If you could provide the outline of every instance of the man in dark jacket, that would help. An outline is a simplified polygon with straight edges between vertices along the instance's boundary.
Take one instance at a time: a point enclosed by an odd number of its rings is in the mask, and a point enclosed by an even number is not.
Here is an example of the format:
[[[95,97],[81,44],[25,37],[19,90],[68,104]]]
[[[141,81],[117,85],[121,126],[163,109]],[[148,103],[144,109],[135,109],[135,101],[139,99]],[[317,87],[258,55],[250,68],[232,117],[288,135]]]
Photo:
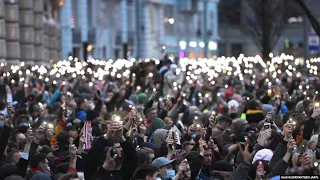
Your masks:
[[[246,113],[246,118],[249,124],[253,123],[257,123],[257,124],[262,120],[264,119],[264,115],[262,109],[262,104],[259,100],[255,99],[253,99],[249,101],[247,105],[247,109],[248,109]]]
[[[89,179],[100,180],[98,179],[123,180],[130,179],[136,168],[138,164],[138,159],[137,154],[135,148],[132,143],[133,141],[131,138],[125,139],[123,135],[123,125],[120,125],[116,122],[112,122],[110,125],[109,130],[107,134],[99,137],[90,150],[87,155],[84,171],[85,179]],[[120,158],[118,155],[111,158],[110,148],[106,149],[106,147],[110,147],[111,145],[114,149],[118,149],[117,153],[123,157],[122,161],[116,161],[116,159]],[[100,161],[96,161],[101,157],[99,157],[102,153],[107,154],[102,166]],[[103,153],[107,151],[109,153]],[[121,155],[123,151],[123,156]]]
[[[101,180],[105,179],[116,180],[123,180],[123,176],[121,170],[122,164],[123,162],[119,159],[123,159],[121,153],[122,155],[122,149],[120,143],[116,143],[113,147],[109,148],[108,147],[108,152],[106,156],[106,159],[102,166],[98,168],[98,169],[93,175],[91,178],[93,180]]]
[[[222,180],[227,179],[232,175],[233,167],[230,163],[224,160],[220,160],[213,163],[212,166],[213,173],[211,177],[211,180]]]

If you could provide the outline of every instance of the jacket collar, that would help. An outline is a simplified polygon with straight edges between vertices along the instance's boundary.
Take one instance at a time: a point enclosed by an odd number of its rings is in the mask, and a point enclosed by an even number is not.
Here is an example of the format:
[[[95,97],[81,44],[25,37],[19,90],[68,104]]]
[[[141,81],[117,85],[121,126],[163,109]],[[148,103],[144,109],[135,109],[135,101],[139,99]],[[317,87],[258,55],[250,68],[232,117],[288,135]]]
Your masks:
[[[264,113],[260,110],[249,110],[245,113],[248,114],[255,114]]]

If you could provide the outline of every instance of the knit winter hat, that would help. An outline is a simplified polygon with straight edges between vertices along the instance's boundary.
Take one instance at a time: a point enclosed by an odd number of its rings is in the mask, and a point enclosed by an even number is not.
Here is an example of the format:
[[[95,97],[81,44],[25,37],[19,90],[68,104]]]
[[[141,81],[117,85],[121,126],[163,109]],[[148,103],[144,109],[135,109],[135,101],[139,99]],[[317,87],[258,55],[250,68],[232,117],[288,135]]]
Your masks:
[[[273,107],[272,105],[267,104],[263,104],[262,106],[262,110],[265,117],[266,116],[268,112],[272,111]]]
[[[140,93],[138,96],[138,100],[139,104],[143,104],[147,103],[148,98],[146,94],[144,93]]]
[[[131,94],[129,98],[129,100],[133,102],[135,105],[139,104],[139,97],[135,94]]]

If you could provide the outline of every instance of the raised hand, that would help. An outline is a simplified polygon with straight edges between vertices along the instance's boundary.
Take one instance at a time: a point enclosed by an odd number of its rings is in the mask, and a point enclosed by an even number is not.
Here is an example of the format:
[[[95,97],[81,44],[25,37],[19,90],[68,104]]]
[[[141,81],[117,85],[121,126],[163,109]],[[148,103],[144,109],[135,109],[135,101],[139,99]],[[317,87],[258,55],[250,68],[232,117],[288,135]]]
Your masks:
[[[266,129],[261,131],[259,132],[261,133],[259,133],[257,141],[260,146],[265,147],[267,145],[269,138],[270,140],[272,129]]]
[[[207,147],[208,146],[206,142],[206,141],[201,138],[199,141],[199,145],[200,155],[203,156],[204,156],[205,151],[205,147]]]
[[[295,153],[293,151],[294,148],[296,148],[296,143],[294,139],[292,138],[288,140],[287,147],[287,154],[293,155],[291,154]]]
[[[304,153],[302,156],[302,164],[305,165],[309,165],[312,161],[312,159],[308,153]]]
[[[108,137],[114,136],[118,136],[122,137],[123,133],[123,125],[120,123],[116,121],[112,121],[112,122],[108,124],[107,138]]]
[[[173,106],[171,99],[168,98],[165,104],[165,109],[166,111],[170,111]]]
[[[188,163],[187,159],[184,159],[180,164],[179,166],[177,175],[181,178],[182,178],[187,170]]]
[[[285,124],[284,123],[282,134],[284,136],[284,140],[288,142],[292,137],[292,132],[294,128],[293,129],[294,125],[289,121]]]
[[[211,137],[208,142],[208,147],[214,151],[217,152],[219,152],[219,147],[218,149],[217,143],[216,145],[214,141]]]
[[[252,162],[253,157],[253,153],[250,153],[249,150],[249,144],[246,144],[245,148],[243,151],[241,147],[240,149],[241,153],[242,151],[243,157],[245,162],[250,163]]]
[[[12,118],[14,117],[15,112],[15,108],[10,105],[7,107],[8,116],[8,120],[6,121],[8,125],[9,123],[11,126],[12,122]]]
[[[167,135],[166,141],[166,145],[168,149],[168,152],[171,152],[175,150],[175,144],[173,139],[168,136]]]
[[[103,168],[107,170],[112,170],[116,169],[116,160],[118,156],[116,152],[112,157],[113,152],[112,154],[111,152],[113,151],[113,148],[110,148],[108,151],[105,162],[104,161]]]
[[[32,128],[29,128],[27,131],[27,135],[26,133],[27,139],[27,144],[31,144],[34,140],[35,137],[33,133]]]

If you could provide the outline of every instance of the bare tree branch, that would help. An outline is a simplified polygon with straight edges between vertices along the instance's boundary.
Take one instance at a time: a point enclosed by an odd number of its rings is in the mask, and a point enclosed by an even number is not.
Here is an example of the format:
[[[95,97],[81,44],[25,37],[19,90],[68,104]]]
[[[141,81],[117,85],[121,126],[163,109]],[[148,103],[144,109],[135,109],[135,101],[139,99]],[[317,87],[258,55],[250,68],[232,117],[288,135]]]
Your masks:
[[[291,17],[291,15],[299,13],[301,14],[299,11],[301,10],[293,0],[242,0],[241,8],[237,6],[239,6],[239,1],[231,0],[225,0],[221,2],[223,11],[226,18],[231,24],[234,28],[238,28],[243,34],[249,37],[252,41],[261,51],[263,56],[267,57],[270,52],[275,46],[282,34],[284,29],[286,26],[287,18]],[[241,25],[234,23],[236,19],[240,19],[238,15],[241,15]]]

